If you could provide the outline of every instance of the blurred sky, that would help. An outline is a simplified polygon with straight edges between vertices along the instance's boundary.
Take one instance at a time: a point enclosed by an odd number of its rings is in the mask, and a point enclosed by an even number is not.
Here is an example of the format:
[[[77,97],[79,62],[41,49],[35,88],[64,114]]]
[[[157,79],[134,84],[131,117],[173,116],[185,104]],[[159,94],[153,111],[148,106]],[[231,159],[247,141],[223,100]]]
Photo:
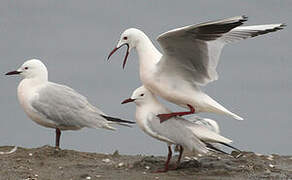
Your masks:
[[[16,91],[20,78],[3,76],[7,71],[14,70],[26,60],[32,58],[40,58],[48,68],[50,81],[68,85],[87,97],[89,101],[110,115],[134,120],[135,104],[121,105],[120,101],[131,96],[132,91],[141,85],[138,76],[138,61],[136,52],[132,51],[125,70],[121,69],[125,48],[113,56],[110,63],[105,60],[107,56],[119,39],[121,32],[128,28],[133,27],[141,29],[154,41],[155,45],[159,47],[155,40],[158,35],[174,28],[216,19],[246,14],[249,18],[247,25],[277,23],[285,22],[288,26],[284,30],[225,46],[217,69],[220,76],[218,81],[211,83],[204,89],[208,94],[230,110],[246,119],[242,121],[236,121],[226,116],[207,114],[200,114],[200,116],[214,118],[219,123],[223,135],[234,140],[233,145],[243,150],[267,153],[292,154],[292,121],[290,113],[292,109],[292,55],[290,27],[292,23],[292,0],[275,1],[271,0],[259,1],[225,0],[226,1],[196,0],[181,1],[173,0],[159,0],[138,1],[122,0],[118,1],[106,0],[95,1],[91,0],[28,0],[22,1],[0,0],[0,50],[1,54],[0,67],[0,81],[1,85],[0,104],[1,123],[0,128],[0,145],[15,145],[27,147],[37,147],[47,144],[54,145],[55,130],[42,127],[36,124],[25,115],[17,100]],[[102,152],[111,153],[116,149],[125,154],[166,154],[166,145],[148,136],[135,126],[134,128],[121,127],[115,132],[99,129],[83,129],[79,131],[67,131],[62,134],[61,141],[62,148],[94,152]],[[166,104],[174,110],[180,110],[175,105]]]

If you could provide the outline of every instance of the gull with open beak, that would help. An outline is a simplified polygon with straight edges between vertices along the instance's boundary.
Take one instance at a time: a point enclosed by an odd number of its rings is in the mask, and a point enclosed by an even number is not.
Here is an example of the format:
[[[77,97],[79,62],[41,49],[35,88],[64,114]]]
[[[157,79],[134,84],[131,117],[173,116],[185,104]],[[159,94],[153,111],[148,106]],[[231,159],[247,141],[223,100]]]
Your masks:
[[[190,109],[185,112],[176,112],[168,114],[159,114],[158,116],[162,122],[174,116],[180,116],[202,112],[208,112],[228,115],[238,120],[243,120],[243,118],[228,110],[213,99],[201,90],[201,86],[207,85],[209,83],[218,79],[216,69],[222,49],[225,45],[230,43],[283,29],[284,24],[275,24],[248,26],[240,26],[248,19],[244,16],[235,17],[188,26],[171,30],[160,35],[157,40],[163,50],[163,55],[156,49],[149,38],[140,30],[132,28],[126,30],[122,33],[116,48],[108,55],[109,59],[115,51],[126,44],[127,50],[123,65],[124,69],[130,49],[137,49],[139,60],[139,68],[140,78],[144,86],[150,90],[155,94],[165,99],[182,107]]]
[[[175,167],[174,168],[175,169],[179,166],[182,155],[184,149],[188,149],[190,151],[202,154],[206,154],[210,151],[214,151],[224,153],[226,153],[212,145],[218,143],[234,149],[239,150],[229,145],[233,141],[222,136],[218,133],[219,129],[216,125],[214,126],[214,122],[207,120],[201,123],[189,121],[180,117],[172,117],[167,121],[161,124],[157,115],[163,113],[172,113],[158,101],[154,94],[153,94],[143,86],[135,90],[130,98],[123,101],[122,104],[131,102],[135,102],[136,106],[136,122],[141,129],[147,134],[154,138],[167,143],[168,149],[168,155],[167,160],[163,169],[156,171],[159,172],[165,172],[173,168],[169,168],[169,163],[172,156],[172,152],[171,145],[177,145],[179,148],[179,156]],[[213,125],[203,125],[211,122]],[[212,130],[213,126],[215,130]]]
[[[128,126],[134,122],[108,116],[100,110],[89,103],[86,98],[74,90],[67,86],[50,82],[48,80],[48,72],[46,66],[39,60],[34,59],[26,61],[18,70],[6,73],[6,75],[21,75],[24,79],[19,83],[18,90],[18,98],[20,103],[28,117],[38,124],[45,127],[56,129],[56,139],[55,143],[56,148],[59,148],[60,142],[61,130],[78,130],[85,127],[92,128],[103,128],[111,130],[115,130],[116,129],[110,125],[116,124]]]

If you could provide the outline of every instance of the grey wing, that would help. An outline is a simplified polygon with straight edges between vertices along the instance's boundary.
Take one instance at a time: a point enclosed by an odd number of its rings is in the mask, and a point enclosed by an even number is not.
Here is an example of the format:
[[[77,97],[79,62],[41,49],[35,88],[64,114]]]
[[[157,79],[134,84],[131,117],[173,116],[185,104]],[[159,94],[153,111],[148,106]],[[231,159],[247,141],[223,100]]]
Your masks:
[[[193,129],[189,129],[187,123],[185,119],[179,119],[173,118],[168,120],[161,124],[159,119],[156,115],[152,114],[148,116],[148,126],[151,131],[155,134],[156,138],[175,144],[178,144],[188,148],[191,151],[195,151],[199,153],[207,153],[208,151],[205,144],[198,138],[192,130]]]
[[[243,16],[235,17],[221,20],[204,23],[196,25],[187,26],[182,28],[172,30],[161,35],[157,39],[163,51],[163,56],[158,64],[161,71],[167,71],[172,70],[189,81],[198,85],[204,85],[212,81],[216,80],[218,77],[216,70],[216,67],[218,63],[221,51],[224,45],[223,41],[215,41],[234,28],[243,24],[243,22],[247,20],[247,18]]]
[[[222,37],[219,39],[227,43],[235,42],[240,40],[245,39],[256,36],[265,34],[283,29],[286,25],[284,24],[268,24],[264,25],[260,25],[246,26],[237,27],[233,29],[227,33]]]
[[[38,95],[31,103],[32,107],[36,110],[36,112],[40,114],[44,117],[50,120],[55,122],[58,126],[71,127],[80,127],[78,128],[86,127],[90,127],[95,128],[100,127],[104,127],[108,128],[107,121],[99,115],[105,115],[100,110],[90,104],[85,97],[78,93],[74,90],[66,86],[61,85],[53,83],[50,83],[45,87],[40,90]]]
[[[174,71],[180,76],[184,77],[184,79],[197,85],[205,85],[208,83],[218,79],[218,75],[216,71],[222,49],[226,43],[235,42],[235,41],[279,30],[283,28],[285,24],[275,24],[265,25],[249,26],[237,27],[243,24],[243,22],[247,20],[247,17],[243,16],[238,16],[236,17],[189,26],[172,30],[162,34],[157,39],[164,52],[162,57],[158,64],[160,67],[160,71]]]

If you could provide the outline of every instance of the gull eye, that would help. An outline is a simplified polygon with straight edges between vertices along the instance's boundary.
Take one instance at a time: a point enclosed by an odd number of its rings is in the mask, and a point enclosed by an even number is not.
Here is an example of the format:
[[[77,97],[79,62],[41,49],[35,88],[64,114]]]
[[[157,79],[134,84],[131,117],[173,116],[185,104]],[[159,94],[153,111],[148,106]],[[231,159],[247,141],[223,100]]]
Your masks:
[[[23,68],[26,70],[29,68],[27,67]]]
[[[123,36],[123,40],[127,40],[128,39],[126,35],[124,38]]]
[[[141,97],[145,95],[143,94],[140,95]]]

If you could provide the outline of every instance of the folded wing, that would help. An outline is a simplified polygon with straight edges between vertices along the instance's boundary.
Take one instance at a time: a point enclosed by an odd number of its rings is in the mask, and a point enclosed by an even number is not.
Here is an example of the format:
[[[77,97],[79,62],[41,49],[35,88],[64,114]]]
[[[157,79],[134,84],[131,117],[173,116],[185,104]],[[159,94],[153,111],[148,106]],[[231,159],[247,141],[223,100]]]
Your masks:
[[[69,87],[53,83],[49,83],[46,87],[41,89],[38,96],[32,100],[31,104],[37,113],[51,121],[53,121],[56,125],[66,127],[77,127],[81,128],[85,127],[96,128],[100,128],[115,129],[110,126],[107,120],[100,115],[106,116],[103,112],[89,103],[86,98]]]

